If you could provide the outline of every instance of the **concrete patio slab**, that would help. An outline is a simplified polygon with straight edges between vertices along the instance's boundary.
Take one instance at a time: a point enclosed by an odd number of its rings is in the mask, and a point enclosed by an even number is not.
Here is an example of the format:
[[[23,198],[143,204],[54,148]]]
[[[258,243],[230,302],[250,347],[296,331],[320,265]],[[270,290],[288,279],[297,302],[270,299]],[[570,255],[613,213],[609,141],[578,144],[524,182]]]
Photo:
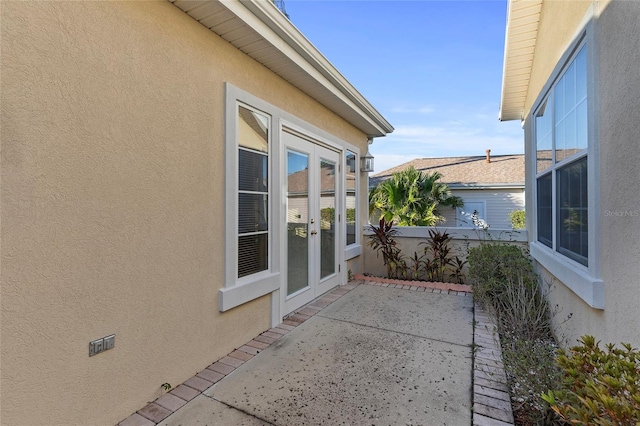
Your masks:
[[[378,286],[359,286],[353,290],[346,296],[338,300],[318,314],[320,316],[369,326],[392,331],[410,334],[436,340],[464,345],[470,345],[473,341],[473,301],[470,295],[465,296],[407,291],[399,291],[401,289]]]
[[[249,426],[261,426],[269,424],[262,421],[208,397],[204,395],[199,395],[164,421],[158,424],[160,426],[189,426],[196,425],[203,426],[226,425]]]
[[[314,316],[248,361],[203,394],[263,421],[279,425],[341,424],[402,424],[459,425],[471,423],[472,313],[471,300],[463,296],[406,291],[399,289],[368,287],[363,292],[355,289],[329,308]],[[178,413],[186,413],[190,411],[186,405]],[[460,326],[465,332],[456,331]]]
[[[460,368],[452,363],[445,365],[449,356],[465,359],[466,336],[463,330],[468,319],[469,291],[438,291],[439,283],[425,283],[417,288],[367,280],[363,289],[353,293],[353,299],[328,310],[325,317],[320,313],[330,304],[325,294],[296,313],[306,312],[305,319],[295,323],[300,326],[313,316],[321,318],[317,324],[310,320],[292,343],[280,342],[273,350],[307,345],[312,351],[301,351],[301,359],[290,353],[275,366],[295,367],[288,380],[273,393],[271,384],[265,387],[263,378],[258,392],[245,393],[247,407],[260,406],[260,410],[244,411],[241,398],[235,407],[215,399],[214,383],[195,376],[122,421],[119,426],[148,426],[158,424],[167,426],[212,425],[315,424],[381,424],[454,424],[468,421],[454,409],[451,416],[448,404],[442,404],[441,396],[446,393],[453,405],[466,409],[462,390],[469,384],[449,374],[457,369],[456,377],[464,377],[466,371],[474,377],[472,418],[474,426],[503,425],[513,424],[508,390],[504,384],[486,378],[502,367],[499,342],[493,318],[479,306],[474,307],[473,335],[474,359],[473,374],[468,361]],[[260,335],[208,367],[219,364],[233,368],[221,367],[231,381],[234,370],[255,357],[254,349],[265,349],[296,328],[282,323]],[[428,293],[429,299],[413,299],[416,310],[395,310],[400,295],[372,290],[372,286]],[[363,283],[357,281],[330,291],[329,295],[346,295]],[[321,332],[324,325],[337,339],[325,339],[323,345],[309,345]],[[313,364],[322,364],[313,374],[305,373],[314,380],[303,380],[305,366],[298,363],[305,359]],[[395,417],[379,415],[379,406],[393,407],[403,413]],[[270,383],[281,378],[284,371],[276,369],[263,372]],[[301,383],[314,383],[314,391],[321,390],[318,404]],[[318,363],[315,355],[322,355],[321,348],[336,356],[329,362]],[[257,417],[263,409],[273,411],[272,420]],[[380,333],[375,348],[368,347],[374,340],[365,332]],[[417,409],[411,404],[426,394],[428,399]],[[460,334],[437,330],[455,325]],[[258,366],[252,362],[241,374],[247,375]],[[387,355],[366,358],[371,353],[379,353],[386,346]],[[353,422],[341,413],[353,414],[353,407],[358,407]],[[416,367],[427,358],[430,364],[416,372]],[[273,409],[270,402],[273,395],[280,399]],[[314,419],[307,416],[308,412],[325,414]],[[424,373],[430,378],[428,387],[423,385]],[[255,380],[242,385],[254,390]],[[403,339],[417,339],[414,345],[407,344]],[[419,354],[412,358],[407,355],[407,350]],[[263,402],[255,403],[257,394],[263,398]],[[165,409],[172,413],[158,413],[156,409]],[[439,356],[445,360],[444,365],[436,362]],[[254,362],[259,363],[263,359],[259,353]],[[351,396],[351,391],[361,396],[360,400]],[[339,338],[356,347],[350,349]],[[335,405],[337,409],[327,408],[329,404]],[[356,363],[350,367],[333,368]],[[427,390],[419,393],[420,385]],[[340,323],[346,327],[340,333]],[[336,346],[329,351],[324,346]],[[353,376],[365,378],[356,381]],[[451,297],[468,297],[456,300]],[[442,381],[438,378],[445,371]],[[389,355],[401,352],[401,356]],[[297,413],[293,421],[291,415]]]

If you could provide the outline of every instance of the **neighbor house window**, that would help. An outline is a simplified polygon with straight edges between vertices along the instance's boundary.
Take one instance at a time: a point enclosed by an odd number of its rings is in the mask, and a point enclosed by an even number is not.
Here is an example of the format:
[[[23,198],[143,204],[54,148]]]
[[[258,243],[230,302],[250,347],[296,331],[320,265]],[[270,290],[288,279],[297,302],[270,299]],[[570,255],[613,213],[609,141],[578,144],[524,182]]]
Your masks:
[[[456,208],[456,227],[483,227],[488,225],[486,221],[486,202],[482,201],[464,201],[463,207]]]
[[[587,168],[588,127],[587,118],[587,82],[586,49],[584,45],[573,57],[535,113],[536,173],[537,186],[536,190],[537,240],[561,254],[583,265],[588,266],[588,191]]]
[[[243,277],[267,270],[269,266],[269,152],[270,120],[266,114],[238,105],[238,127],[237,131],[238,157],[238,278]]]
[[[345,205],[346,209],[345,213],[346,221],[346,246],[356,244],[357,227],[357,216],[356,181],[358,170],[358,164],[356,154],[347,150],[345,160],[346,168],[345,174],[346,182],[345,186],[346,194],[346,200]]]

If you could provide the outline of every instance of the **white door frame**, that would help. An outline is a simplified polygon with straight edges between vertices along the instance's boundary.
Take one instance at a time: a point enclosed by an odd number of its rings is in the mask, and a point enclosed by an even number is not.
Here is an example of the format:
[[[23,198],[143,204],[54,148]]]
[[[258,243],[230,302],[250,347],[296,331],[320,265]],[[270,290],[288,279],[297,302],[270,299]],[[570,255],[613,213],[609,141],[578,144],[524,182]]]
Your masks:
[[[280,291],[280,318],[294,311],[342,282],[339,265],[343,262],[342,243],[344,238],[341,221],[342,197],[342,191],[341,166],[342,160],[340,152],[333,147],[322,144],[299,132],[290,132],[282,130],[282,183],[287,182],[288,152],[298,152],[308,156],[308,192],[311,197],[307,200],[308,212],[308,217],[301,217],[306,226],[300,226],[300,236],[305,236],[309,244],[308,259],[308,272],[309,276],[308,285],[291,295],[287,295],[287,289],[289,273],[288,246],[289,248],[287,208],[288,197],[284,184],[282,197],[283,209],[283,230],[281,259],[283,259],[283,278]],[[320,165],[320,159],[325,159],[335,164],[335,190],[334,255],[335,271],[324,279],[320,279],[320,238],[322,234],[320,214]]]

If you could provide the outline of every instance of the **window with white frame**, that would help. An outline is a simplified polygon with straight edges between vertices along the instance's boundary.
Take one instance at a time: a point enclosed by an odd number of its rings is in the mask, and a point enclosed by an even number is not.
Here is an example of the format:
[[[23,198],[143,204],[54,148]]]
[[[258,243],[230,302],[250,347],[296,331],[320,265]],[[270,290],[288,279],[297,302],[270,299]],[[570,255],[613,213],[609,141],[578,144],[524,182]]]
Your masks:
[[[238,264],[237,276],[240,278],[267,270],[269,266],[269,155],[270,120],[267,115],[244,106],[238,104],[237,121],[238,167],[238,238],[237,242]]]
[[[485,201],[464,201],[463,207],[456,208],[456,227],[472,227],[477,226],[482,227],[488,225],[486,221],[486,205]]]
[[[356,193],[358,166],[357,158],[356,154],[350,151],[346,151],[345,162],[345,198],[346,237],[346,246],[357,244],[358,226],[357,201]]]
[[[536,194],[537,240],[541,243],[570,259],[588,267],[588,191],[587,168],[588,133],[587,94],[587,71],[586,48],[583,44],[570,59],[566,67],[552,86],[547,97],[543,99],[534,115],[536,162]]]

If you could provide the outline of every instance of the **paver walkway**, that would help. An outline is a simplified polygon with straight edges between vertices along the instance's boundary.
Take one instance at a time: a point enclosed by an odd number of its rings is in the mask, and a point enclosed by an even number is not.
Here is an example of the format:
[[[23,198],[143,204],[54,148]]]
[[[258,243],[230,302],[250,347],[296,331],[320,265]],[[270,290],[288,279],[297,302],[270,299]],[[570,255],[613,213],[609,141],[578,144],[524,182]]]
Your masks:
[[[471,294],[461,291],[379,283],[363,286],[357,281],[336,289],[284,320],[281,325],[262,334],[122,422],[121,426],[159,424],[163,426],[210,425],[311,425],[316,424],[381,425],[385,424],[440,425],[468,425],[472,424],[473,304]]]

